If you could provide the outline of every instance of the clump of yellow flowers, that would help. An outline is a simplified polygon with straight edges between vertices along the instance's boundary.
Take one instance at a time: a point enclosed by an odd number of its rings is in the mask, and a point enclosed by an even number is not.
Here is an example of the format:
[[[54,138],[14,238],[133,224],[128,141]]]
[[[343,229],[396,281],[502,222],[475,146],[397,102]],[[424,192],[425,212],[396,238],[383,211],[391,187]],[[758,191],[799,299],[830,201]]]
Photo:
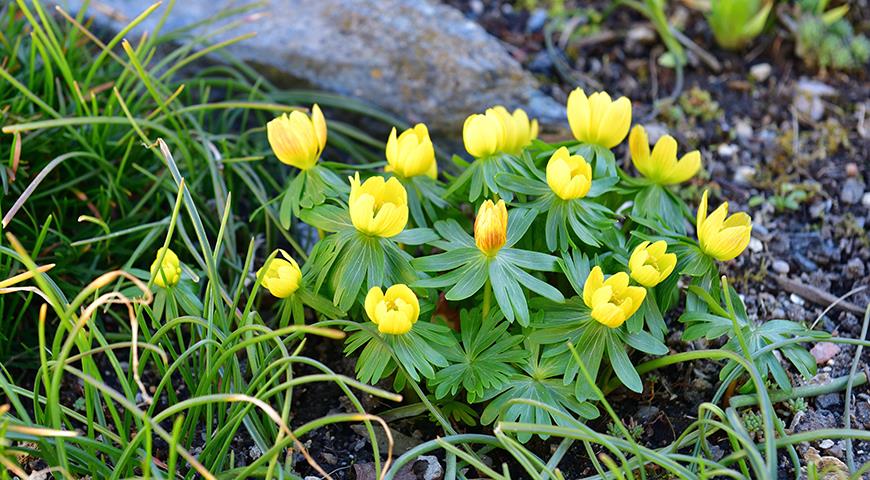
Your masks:
[[[618,272],[605,280],[601,267],[595,266],[591,271],[585,282],[583,289],[583,301],[591,310],[591,317],[603,325],[612,328],[618,328],[639,309],[646,295],[646,288],[629,285],[629,275],[624,272]]]
[[[404,131],[397,138],[396,129],[393,128],[387,141],[385,153],[387,164],[385,171],[394,173],[405,178],[423,175],[433,179],[437,178],[438,169],[433,145],[427,127],[421,123]]]
[[[505,203],[502,199],[493,204],[492,200],[485,200],[480,207],[473,226],[475,243],[480,251],[491,257],[497,253],[504,245],[506,241],[508,216]]]
[[[289,114],[284,114],[267,123],[267,134],[268,140],[275,154],[281,162],[303,170],[308,170],[315,166],[326,144],[327,138],[327,128],[325,119],[318,105],[314,103],[310,117],[301,111],[294,111]]]
[[[631,122],[632,108],[628,98],[622,97],[613,101],[607,92],[595,92],[588,96],[580,87],[569,93],[567,104],[567,112],[569,125],[576,140],[610,149],[621,143],[628,133]]]
[[[402,232],[407,224],[408,216],[408,203],[406,190],[398,180],[394,178],[387,180],[380,176],[374,176],[361,183],[357,172],[354,177],[350,177],[351,190],[348,202],[350,217],[355,228],[359,231],[367,235],[387,238],[395,236]]]
[[[170,249],[166,247],[161,247],[158,251],[155,259],[150,268],[150,273],[154,283],[159,286],[164,288],[175,285],[179,282],[181,275],[181,270],[180,261],[177,255]]]
[[[728,202],[724,202],[711,214],[707,216],[708,204],[708,192],[705,190],[697,212],[696,229],[701,251],[721,261],[731,260],[743,252],[750,242],[752,225],[750,216],[742,211],[728,217]]]
[[[656,183],[663,185],[669,185],[681,183],[693,177],[701,167],[701,156],[697,150],[687,153],[677,161],[677,142],[671,135],[664,135],[657,141],[651,153],[648,137],[643,126],[637,125],[631,131],[629,138],[629,145],[633,164],[642,175]]]
[[[530,121],[525,111],[517,108],[512,114],[503,106],[497,106],[486,110],[484,114],[473,114],[466,119],[463,128],[463,139],[467,152],[476,158],[483,158],[491,156],[498,152],[515,155],[537,137],[538,131],[538,123],[536,119]]]
[[[372,287],[365,296],[364,308],[369,318],[377,325],[380,332],[385,334],[396,335],[404,334],[411,330],[413,324],[417,322],[420,310],[418,298],[406,284],[397,284],[388,288],[385,293],[380,287]]]
[[[277,298],[286,298],[293,294],[299,289],[302,279],[302,272],[297,262],[283,249],[279,249],[269,263],[258,271],[257,275],[262,277],[261,283],[271,294]],[[279,259],[277,255],[281,255]]]
[[[546,179],[547,183],[554,193],[563,200],[571,200],[585,197],[591,188],[592,180],[592,167],[581,155],[571,155],[567,148],[563,146],[556,150],[547,163],[546,172]]]
[[[666,253],[667,244],[663,239],[655,242],[645,241],[638,245],[634,250],[629,260],[629,267],[632,279],[644,286],[650,288],[654,287],[666,279],[671,273],[676,265],[677,259],[675,254],[671,253]]]

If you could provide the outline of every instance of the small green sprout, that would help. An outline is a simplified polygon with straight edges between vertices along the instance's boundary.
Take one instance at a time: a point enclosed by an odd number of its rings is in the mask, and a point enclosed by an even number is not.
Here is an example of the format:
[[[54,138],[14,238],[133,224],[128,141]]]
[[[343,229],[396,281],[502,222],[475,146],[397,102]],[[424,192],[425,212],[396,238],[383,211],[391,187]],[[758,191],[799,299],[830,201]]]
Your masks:
[[[768,17],[774,2],[770,0],[713,0],[707,19],[716,40],[721,47],[731,50],[736,50],[744,47],[762,32],[767,22]]]

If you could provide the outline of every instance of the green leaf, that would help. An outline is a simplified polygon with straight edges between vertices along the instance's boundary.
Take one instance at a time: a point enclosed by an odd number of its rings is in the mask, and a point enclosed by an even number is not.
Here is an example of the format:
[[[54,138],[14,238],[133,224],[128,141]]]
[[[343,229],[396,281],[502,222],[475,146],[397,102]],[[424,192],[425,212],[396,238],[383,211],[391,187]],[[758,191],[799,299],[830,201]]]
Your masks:
[[[496,180],[502,190],[509,190],[521,194],[537,196],[546,194],[550,192],[549,186],[545,183],[523,176],[510,173],[501,173],[496,176]]]
[[[393,241],[408,245],[420,245],[429,243],[439,239],[438,235],[432,230],[428,228],[414,228],[412,229],[407,229],[392,238]]]
[[[475,247],[464,247],[438,254],[413,259],[411,263],[414,268],[427,272],[449,270],[468,263],[484,256],[482,252]]]
[[[471,296],[478,292],[484,284],[488,277],[487,261],[483,258],[477,260],[467,264],[459,269],[461,273],[456,283],[445,295],[445,299],[451,301],[457,301],[462,300]]]
[[[610,332],[606,337],[608,358],[615,374],[626,387],[635,392],[640,393],[643,391],[643,384],[640,377],[625,351],[625,347],[619,340],[617,334]]]
[[[479,308],[470,311],[464,310],[460,311],[461,333],[461,344],[459,349],[445,352],[451,365],[437,372],[431,383],[438,398],[442,398],[448,394],[455,395],[462,389],[467,392],[468,402],[475,402],[483,396],[486,390],[497,389],[504,385],[512,374],[518,373],[512,365],[525,361],[529,353],[517,347],[524,339],[519,335],[512,336],[508,334],[509,323],[491,316],[485,320],[481,318]]]
[[[301,220],[310,225],[323,230],[331,232],[335,232],[345,229],[354,228],[347,210],[333,205],[325,205],[316,206],[312,208],[302,210],[299,215]]]
[[[633,348],[642,352],[654,355],[664,355],[668,353],[669,349],[663,342],[644,331],[640,331],[632,334],[625,335],[625,342]]]
[[[523,250],[511,248],[504,248],[497,253],[497,257],[502,258],[511,263],[524,268],[541,271],[557,271],[558,265],[558,258],[547,254],[527,250]]]
[[[522,285],[526,288],[544,297],[556,302],[564,302],[564,297],[560,291],[551,285],[538,279],[519,268],[514,266],[509,263],[505,263],[505,269]]]
[[[336,319],[344,317],[346,313],[337,307],[329,300],[302,287],[295,295],[298,296],[302,303],[303,303],[328,319]]]
[[[508,221],[505,247],[511,247],[519,241],[527,231],[536,217],[538,212],[528,209],[516,208],[511,210]]]

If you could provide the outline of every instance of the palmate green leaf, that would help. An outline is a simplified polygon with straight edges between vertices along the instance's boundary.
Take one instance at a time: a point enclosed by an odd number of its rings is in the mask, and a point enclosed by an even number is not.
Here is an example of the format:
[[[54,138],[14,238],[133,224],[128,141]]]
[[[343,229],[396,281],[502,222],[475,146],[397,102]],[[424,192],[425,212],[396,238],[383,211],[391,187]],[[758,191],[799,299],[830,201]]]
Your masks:
[[[520,194],[537,196],[544,195],[548,193],[552,193],[548,185],[544,182],[521,175],[509,173],[501,173],[497,175],[496,180],[502,189],[510,190]]]
[[[402,244],[411,245],[415,246],[430,243],[439,239],[438,235],[432,230],[428,228],[413,228],[411,229],[406,229],[397,235],[391,238],[392,241]]]
[[[569,416],[578,416],[588,419],[597,417],[598,411],[591,404],[577,400],[574,396],[572,387],[563,383],[561,379],[562,369],[553,359],[541,358],[539,345],[526,341],[525,348],[530,354],[526,362],[521,365],[521,373],[513,374],[501,387],[490,389],[480,400],[492,400],[484,410],[481,416],[481,423],[488,424],[498,420],[511,422],[536,423],[543,425],[566,424],[563,418],[553,416],[545,410],[527,404],[517,403],[508,405],[509,401],[517,399],[535,400],[563,411]],[[518,438],[522,443],[531,439],[531,434],[519,434]]]
[[[576,250],[569,252],[563,252],[559,264],[562,270],[565,274],[570,284],[577,294],[582,296],[584,284],[591,270],[591,266],[588,257],[584,254]]]
[[[499,307],[507,319],[512,322],[516,319],[523,326],[528,326],[529,322],[529,313],[526,298],[520,285],[516,279],[507,271],[502,262],[497,261],[498,257],[490,261],[488,265],[489,277],[493,294]]]
[[[488,276],[486,259],[481,257],[456,270],[458,272],[459,277],[455,282],[453,287],[445,293],[445,299],[451,301],[459,301],[470,297],[476,293],[482,288],[486,281]]]
[[[518,208],[514,208],[509,212],[505,246],[502,248],[509,248],[519,242],[528,230],[538,213],[530,209]]]
[[[337,307],[329,300],[305,288],[300,288],[295,294],[302,303],[328,319],[337,319],[345,316],[345,312]]]
[[[632,216],[654,219],[667,225],[676,233],[684,234],[686,230],[686,220],[684,214],[684,209],[686,208],[678,198],[669,194],[668,190],[664,187],[656,184],[651,184],[639,190],[635,197],[635,202],[632,208]]]
[[[451,365],[439,371],[430,382],[438,398],[442,398],[447,395],[456,395],[461,388],[467,392],[468,402],[475,402],[484,395],[486,390],[498,388],[506,382],[509,376],[519,371],[512,365],[525,361],[529,352],[517,347],[524,341],[521,335],[507,335],[509,324],[493,316],[483,320],[478,309],[469,311],[465,310],[460,311],[461,333],[460,349],[445,351]]]
[[[438,210],[444,208],[449,204],[442,198],[445,193],[444,189],[434,180],[428,177],[422,175],[409,178],[405,178],[396,176],[403,185],[408,193],[408,207],[414,224],[419,227],[427,227],[429,220],[434,221],[438,220]]]
[[[609,332],[605,335],[606,341],[606,348],[611,367],[624,386],[637,393],[643,392],[643,384],[640,377],[625,350],[625,346],[613,332]]]
[[[434,245],[445,250],[450,250],[461,247],[477,248],[473,237],[467,233],[457,221],[450,219],[449,220],[439,221],[434,224],[434,229],[446,242],[437,243],[433,242]]]
[[[527,269],[552,272],[557,271],[558,267],[558,258],[547,254],[527,250],[523,250],[511,248],[504,248],[498,252],[497,257],[511,264]]]
[[[413,259],[411,263],[414,268],[427,272],[449,270],[461,266],[481,257],[483,254],[474,245],[469,247],[463,247],[437,254]]]
[[[354,228],[348,212],[346,208],[341,208],[337,206],[324,204],[311,208],[302,210],[299,214],[300,219],[304,222],[316,228],[330,232],[337,232],[341,230],[350,229]]]
[[[359,380],[368,383],[375,383],[395,372],[399,364],[410,378],[417,382],[422,381],[421,377],[430,378],[434,376],[436,368],[446,367],[449,363],[441,352],[457,349],[457,343],[449,328],[421,320],[414,324],[410,331],[401,335],[392,335],[379,333],[373,324],[346,327],[351,330],[359,329],[347,338],[344,354],[349,355],[362,348],[355,368]]]

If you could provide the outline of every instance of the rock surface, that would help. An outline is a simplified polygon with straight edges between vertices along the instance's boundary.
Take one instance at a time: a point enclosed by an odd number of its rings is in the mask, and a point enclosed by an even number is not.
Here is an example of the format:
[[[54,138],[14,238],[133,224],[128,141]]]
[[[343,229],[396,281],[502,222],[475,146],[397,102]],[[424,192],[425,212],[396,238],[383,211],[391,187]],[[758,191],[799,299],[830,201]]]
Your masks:
[[[511,56],[500,42],[454,8],[431,0],[268,0],[263,6],[194,30],[194,34],[217,32],[221,26],[241,20],[240,25],[217,34],[210,40],[215,43],[256,31],[256,36],[228,47],[227,51],[250,64],[280,86],[307,86],[353,96],[372,103],[412,122],[424,121],[436,132],[458,137],[465,117],[495,104],[503,104],[509,108],[522,107],[544,125],[566,125],[564,107],[538,90],[535,79]],[[193,24],[247,3],[237,0],[183,0],[176,3],[164,26],[163,33]],[[99,24],[116,32],[151,5],[155,0],[93,0],[87,14]],[[170,2],[165,2],[127,36],[133,38],[155,27]],[[59,0],[76,13],[87,0]]]

